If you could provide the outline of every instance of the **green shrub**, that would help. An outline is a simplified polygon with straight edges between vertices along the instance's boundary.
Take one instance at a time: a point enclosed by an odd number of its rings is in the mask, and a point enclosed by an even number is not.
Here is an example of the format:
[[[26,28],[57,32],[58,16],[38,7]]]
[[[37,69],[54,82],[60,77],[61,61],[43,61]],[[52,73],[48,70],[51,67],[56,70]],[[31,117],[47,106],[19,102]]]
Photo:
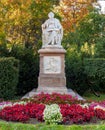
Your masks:
[[[3,44],[0,44],[0,57],[3,57],[6,56],[4,57],[8,56],[8,52],[9,53],[5,43],[1,43]]]
[[[14,96],[16,92],[16,88],[18,81],[18,74],[19,70],[18,72],[19,65],[19,61],[12,57],[8,58],[0,58],[0,98],[9,99],[13,98],[13,96]]]
[[[65,68],[66,73],[67,87],[70,88],[71,88],[76,91],[80,94],[83,95],[88,88],[88,86],[86,84],[86,74],[84,72],[84,68],[82,59],[81,54],[79,54],[76,50],[76,48],[73,49],[72,47],[71,49],[67,51],[66,57]]]
[[[17,88],[17,93],[18,95],[22,95],[28,92],[34,88],[36,88],[38,85],[38,81],[39,67],[39,63],[38,54],[36,49],[26,48],[22,46],[16,45],[18,46],[14,45],[16,46],[12,47],[12,49],[10,53],[10,56],[12,56],[19,60],[19,82]]]
[[[87,80],[88,86],[95,90],[95,91],[104,92],[105,92],[105,58],[96,58],[92,59],[85,59],[84,62],[85,72],[87,75]]]

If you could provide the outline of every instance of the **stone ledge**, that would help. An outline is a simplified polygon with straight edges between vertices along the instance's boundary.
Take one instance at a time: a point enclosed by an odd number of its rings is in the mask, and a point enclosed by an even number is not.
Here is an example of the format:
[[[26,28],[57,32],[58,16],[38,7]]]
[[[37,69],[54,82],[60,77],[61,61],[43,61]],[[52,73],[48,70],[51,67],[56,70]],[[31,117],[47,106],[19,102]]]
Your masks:
[[[43,48],[38,51],[38,53],[43,54],[48,54],[46,53],[51,54],[53,53],[54,54],[60,54],[58,53],[63,54],[67,53],[65,52],[67,51],[63,48],[54,47],[50,48],[51,47],[45,47],[47,48]]]

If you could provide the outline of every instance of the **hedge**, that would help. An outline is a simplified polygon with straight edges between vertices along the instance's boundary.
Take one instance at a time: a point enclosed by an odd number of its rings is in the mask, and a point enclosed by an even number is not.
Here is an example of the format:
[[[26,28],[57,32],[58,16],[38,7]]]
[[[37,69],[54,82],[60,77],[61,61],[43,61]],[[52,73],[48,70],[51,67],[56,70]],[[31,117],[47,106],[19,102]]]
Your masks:
[[[67,87],[70,88],[71,88],[76,91],[81,95],[83,95],[86,91],[90,89],[94,92],[95,91],[101,92],[105,92],[105,58],[86,58],[82,59],[81,55],[79,55],[76,53],[71,53],[73,54],[68,53],[66,56],[66,71]]]
[[[104,92],[105,92],[105,58],[93,58],[91,59],[85,59],[84,62],[84,71],[85,69],[84,73],[86,73],[87,77],[87,82],[88,86],[95,90],[95,91]]]
[[[77,52],[73,51],[75,52],[67,52],[66,57],[65,68],[66,76],[67,86],[68,88],[72,88],[73,90],[77,92],[81,95],[85,94],[84,93],[88,88],[88,86],[86,86],[86,74],[84,73],[84,69],[83,62],[81,58],[81,54],[80,56]]]
[[[36,50],[28,48],[27,48],[20,46],[14,46],[11,51],[9,55],[13,57],[14,57],[19,60],[19,81],[17,86],[18,90],[17,88],[17,94],[19,95],[23,95],[32,90],[32,89],[37,87],[38,86],[38,82],[39,68],[39,58],[37,53]]]
[[[16,88],[18,81],[19,65],[19,61],[12,57],[7,57],[9,58],[3,57],[5,58],[0,58],[0,98],[6,99],[10,99],[13,98],[16,92]]]

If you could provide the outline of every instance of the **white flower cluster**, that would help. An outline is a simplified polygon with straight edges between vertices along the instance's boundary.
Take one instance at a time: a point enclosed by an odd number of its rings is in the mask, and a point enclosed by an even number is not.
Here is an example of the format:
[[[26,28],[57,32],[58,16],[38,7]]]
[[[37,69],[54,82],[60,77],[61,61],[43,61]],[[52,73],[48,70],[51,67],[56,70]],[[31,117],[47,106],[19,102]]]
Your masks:
[[[82,108],[89,108],[89,104],[87,103],[80,105]]]
[[[103,109],[101,110],[105,111],[105,107],[103,107],[99,105],[98,105],[93,108],[95,109]]]
[[[59,105],[55,104],[50,104],[52,105],[46,105],[46,106],[43,113],[45,122],[48,124],[57,124],[61,122],[62,122],[63,118],[62,119],[62,114],[61,114]]]
[[[1,102],[0,105],[0,110],[1,110],[6,107],[11,106],[11,107],[18,104],[21,105],[26,105],[28,103],[24,101],[19,101],[21,102],[14,102],[16,103],[8,102]]]
[[[16,104],[21,105],[26,105],[28,103],[24,101],[19,101],[21,102],[16,102],[12,104],[14,105],[18,105]]]
[[[3,102],[2,105],[0,102],[0,110],[1,110],[6,107],[8,106],[12,106],[12,103],[11,102],[7,103]]]

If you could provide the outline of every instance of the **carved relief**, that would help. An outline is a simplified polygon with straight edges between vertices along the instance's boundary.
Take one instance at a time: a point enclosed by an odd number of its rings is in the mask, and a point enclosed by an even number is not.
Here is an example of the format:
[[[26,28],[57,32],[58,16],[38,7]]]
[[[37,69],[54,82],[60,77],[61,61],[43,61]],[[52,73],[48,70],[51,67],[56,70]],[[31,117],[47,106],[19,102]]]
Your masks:
[[[61,71],[61,60],[59,56],[54,56],[56,57],[52,56],[45,56],[44,59],[44,73],[60,73]]]

